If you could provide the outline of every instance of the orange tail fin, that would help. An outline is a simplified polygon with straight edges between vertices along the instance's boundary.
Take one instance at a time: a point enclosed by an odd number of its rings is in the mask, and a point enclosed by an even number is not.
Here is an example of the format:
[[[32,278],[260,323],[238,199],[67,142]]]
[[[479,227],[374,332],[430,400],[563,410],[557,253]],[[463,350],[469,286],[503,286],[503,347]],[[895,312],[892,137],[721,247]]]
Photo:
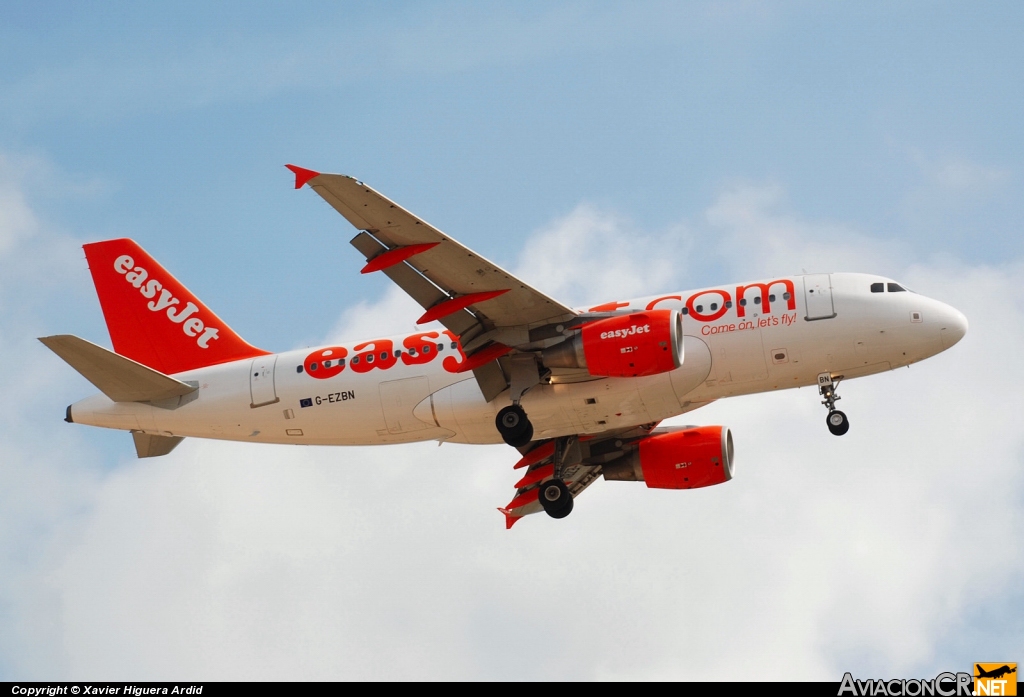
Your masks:
[[[123,238],[83,245],[115,352],[166,374],[172,374],[201,367],[268,354],[244,341],[204,304],[131,239]]]

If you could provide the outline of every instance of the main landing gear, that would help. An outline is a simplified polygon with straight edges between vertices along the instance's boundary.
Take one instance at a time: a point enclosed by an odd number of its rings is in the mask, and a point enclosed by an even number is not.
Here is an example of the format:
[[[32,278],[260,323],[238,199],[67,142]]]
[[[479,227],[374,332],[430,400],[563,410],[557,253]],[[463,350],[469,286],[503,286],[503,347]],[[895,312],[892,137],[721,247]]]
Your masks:
[[[840,436],[848,432],[849,428],[849,421],[844,412],[835,409],[835,403],[842,398],[837,395],[836,390],[844,376],[832,377],[831,373],[820,373],[818,377],[819,394],[824,398],[822,402],[829,410],[826,419],[826,423],[829,430],[833,435]]]
[[[509,445],[515,447],[520,447],[530,442],[533,437],[533,427],[520,404],[515,403],[500,410],[496,418],[496,427],[505,442]]]
[[[573,509],[573,498],[566,484],[560,479],[552,479],[543,483],[540,487],[538,501],[550,517],[557,519],[564,518],[570,514]]]

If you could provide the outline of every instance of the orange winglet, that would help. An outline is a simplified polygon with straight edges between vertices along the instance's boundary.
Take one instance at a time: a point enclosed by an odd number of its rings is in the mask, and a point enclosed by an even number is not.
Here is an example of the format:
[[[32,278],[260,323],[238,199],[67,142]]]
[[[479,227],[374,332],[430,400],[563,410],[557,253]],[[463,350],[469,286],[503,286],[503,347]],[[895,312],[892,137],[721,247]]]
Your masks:
[[[527,472],[525,476],[520,481],[515,484],[515,488],[519,489],[540,482],[554,474],[554,464],[552,463]]]
[[[480,292],[460,296],[441,302],[431,307],[416,321],[418,325],[445,317],[474,304],[486,301],[507,293],[510,289]]]
[[[516,516],[511,514],[507,509],[498,507],[500,508],[496,509],[505,516],[506,520],[506,529],[511,529],[514,524],[523,517],[521,516]]]
[[[286,167],[294,173],[296,177],[295,184],[295,189],[300,189],[301,187],[320,174],[321,173],[315,171],[296,166],[297,165],[287,164]]]
[[[433,243],[417,244],[394,248],[377,255],[368,261],[361,271],[362,275],[392,267],[416,255],[438,246],[440,242]]]
[[[461,373],[469,371],[482,366],[489,362],[506,354],[511,351],[511,348],[503,344],[497,343],[492,343],[491,345],[467,357],[465,361],[458,366],[456,373]]]
[[[552,440],[534,448],[525,455],[514,465],[513,469],[518,469],[530,466],[537,463],[554,454],[556,441]]]

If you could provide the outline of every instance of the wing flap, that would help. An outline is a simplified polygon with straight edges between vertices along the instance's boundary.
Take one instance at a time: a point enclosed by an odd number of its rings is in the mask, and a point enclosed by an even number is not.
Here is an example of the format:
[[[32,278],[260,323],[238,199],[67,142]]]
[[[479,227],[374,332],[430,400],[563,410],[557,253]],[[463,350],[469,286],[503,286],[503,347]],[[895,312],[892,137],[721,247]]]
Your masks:
[[[45,345],[81,374],[114,402],[145,402],[166,400],[196,392],[198,388],[175,379],[146,366],[73,335],[56,335],[38,339]]]

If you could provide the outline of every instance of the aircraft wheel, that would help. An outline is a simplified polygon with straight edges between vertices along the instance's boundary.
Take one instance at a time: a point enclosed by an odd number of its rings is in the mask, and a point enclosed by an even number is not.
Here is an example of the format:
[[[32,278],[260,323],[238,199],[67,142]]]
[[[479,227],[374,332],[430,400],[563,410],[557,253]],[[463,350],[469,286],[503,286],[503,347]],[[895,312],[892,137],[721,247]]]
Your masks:
[[[514,447],[519,447],[525,445],[531,441],[533,436],[533,427],[521,406],[513,404],[500,410],[495,421],[496,427],[505,442]]]
[[[540,485],[538,500],[548,515],[556,519],[566,517],[571,511],[573,507],[573,498],[565,483],[559,479],[550,479]]]
[[[840,436],[848,432],[849,428],[849,420],[843,411],[833,410],[827,416],[826,422],[829,430],[833,435]]]
[[[548,511],[549,516],[555,519],[561,519],[567,517],[572,512],[574,504],[574,499],[570,496],[566,503],[566,505],[556,511]]]

